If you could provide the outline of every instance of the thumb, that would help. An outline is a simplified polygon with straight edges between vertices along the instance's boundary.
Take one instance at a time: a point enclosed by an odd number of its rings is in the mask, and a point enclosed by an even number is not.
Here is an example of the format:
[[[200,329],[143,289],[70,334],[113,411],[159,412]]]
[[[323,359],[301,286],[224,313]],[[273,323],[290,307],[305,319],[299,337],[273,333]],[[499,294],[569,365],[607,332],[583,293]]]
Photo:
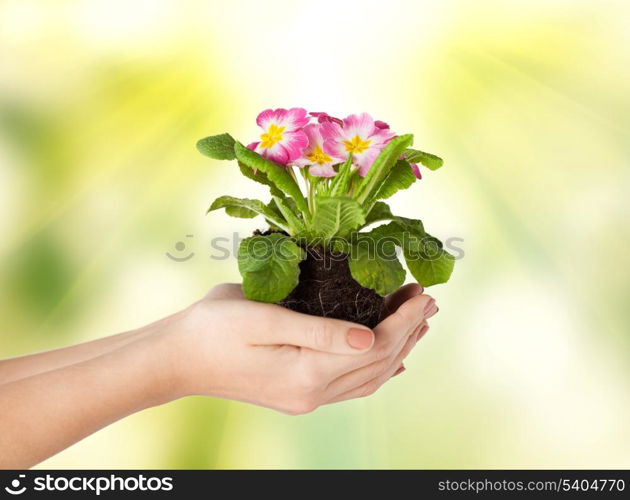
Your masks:
[[[256,343],[264,345],[292,345],[335,354],[362,354],[369,350],[374,343],[374,332],[362,325],[346,321],[330,318],[317,317],[284,309],[281,314],[277,314],[272,325],[257,335]]]

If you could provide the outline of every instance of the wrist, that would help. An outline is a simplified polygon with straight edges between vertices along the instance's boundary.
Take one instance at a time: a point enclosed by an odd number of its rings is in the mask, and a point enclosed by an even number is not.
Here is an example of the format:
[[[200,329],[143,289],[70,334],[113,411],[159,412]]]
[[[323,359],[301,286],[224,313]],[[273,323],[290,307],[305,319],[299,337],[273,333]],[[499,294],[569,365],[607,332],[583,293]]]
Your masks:
[[[157,392],[154,397],[162,404],[195,393],[190,386],[190,363],[193,355],[188,347],[190,343],[189,315],[194,305],[178,313],[165,322],[156,323],[143,328],[142,340],[147,343],[147,351],[151,353],[151,376],[154,381]]]

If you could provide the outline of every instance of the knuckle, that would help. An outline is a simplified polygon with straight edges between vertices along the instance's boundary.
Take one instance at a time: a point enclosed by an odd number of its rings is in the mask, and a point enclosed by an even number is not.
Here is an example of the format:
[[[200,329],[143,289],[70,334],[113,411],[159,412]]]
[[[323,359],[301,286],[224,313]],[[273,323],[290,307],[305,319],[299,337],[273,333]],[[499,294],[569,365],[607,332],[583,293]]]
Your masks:
[[[381,341],[378,345],[374,347],[373,352],[374,359],[377,361],[381,361],[386,359],[390,356],[393,346],[391,341]]]
[[[332,347],[334,342],[332,329],[329,323],[320,321],[311,326],[308,331],[309,340],[314,349],[324,351],[329,351]]]
[[[319,369],[310,363],[302,363],[299,368],[296,377],[295,375],[296,391],[299,396],[315,391],[319,388],[322,383],[322,376]]]
[[[369,382],[361,389],[359,396],[361,398],[367,397],[372,395],[377,391],[380,386],[378,379],[373,381]]]
[[[414,310],[412,309],[411,304],[404,304],[394,313],[399,321],[405,324],[412,324],[416,322],[417,316]]]
[[[375,379],[381,376],[385,370],[389,367],[390,363],[389,359],[385,358],[378,361],[374,362],[370,368],[369,375],[369,379]]]
[[[317,409],[319,405],[317,400],[313,397],[305,397],[296,400],[291,404],[286,413],[294,416],[307,414],[312,412]]]

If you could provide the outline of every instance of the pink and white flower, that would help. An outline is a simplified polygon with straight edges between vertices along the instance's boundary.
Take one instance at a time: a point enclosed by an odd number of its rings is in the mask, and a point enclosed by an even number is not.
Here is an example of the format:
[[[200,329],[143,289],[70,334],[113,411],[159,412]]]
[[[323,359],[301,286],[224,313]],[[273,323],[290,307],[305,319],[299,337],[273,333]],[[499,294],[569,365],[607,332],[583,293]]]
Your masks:
[[[379,122],[379,127],[368,113],[363,113],[358,115],[351,115],[343,120],[343,127],[335,122],[326,120],[321,123],[321,132],[324,139],[324,152],[331,156],[346,159],[351,152],[353,156],[353,163],[358,166],[359,175],[365,176],[374,161],[380,152],[395,135],[389,128],[380,128],[385,123]]]
[[[332,177],[337,174],[332,166],[343,161],[343,158],[328,154],[324,150],[324,140],[321,133],[321,125],[317,124],[310,124],[302,128],[308,139],[308,145],[305,150],[302,157],[292,162],[291,164],[300,167],[309,166],[309,173],[314,176],[319,177]]]
[[[279,108],[274,110],[268,109],[259,114],[256,121],[263,131],[258,142],[251,143],[247,147],[254,150],[263,156],[277,163],[284,165],[301,157],[308,143],[308,139],[302,128],[311,120],[304,108],[295,108],[287,109]]]

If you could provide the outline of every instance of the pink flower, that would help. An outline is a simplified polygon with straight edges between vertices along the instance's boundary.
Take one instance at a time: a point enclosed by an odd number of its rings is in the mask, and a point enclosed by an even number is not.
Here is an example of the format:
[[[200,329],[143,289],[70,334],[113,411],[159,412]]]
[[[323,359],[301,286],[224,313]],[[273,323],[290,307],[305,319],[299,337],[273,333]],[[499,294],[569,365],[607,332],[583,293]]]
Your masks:
[[[416,178],[418,179],[422,179],[422,176],[418,165],[416,164],[410,164]]]
[[[310,120],[305,109],[299,108],[284,109],[280,108],[274,110],[268,109],[260,113],[257,118],[257,123],[263,130],[259,142],[250,143],[247,147],[254,150],[266,158],[283,165],[300,158],[308,143],[307,135],[301,130]]]
[[[374,161],[380,152],[395,135],[389,129],[377,127],[371,116],[366,113],[351,115],[343,120],[343,127],[335,122],[326,120],[321,123],[321,132],[324,139],[324,152],[331,156],[346,159],[350,152],[353,156],[353,163],[358,166],[358,171],[361,176],[365,176]]]
[[[340,125],[341,126],[343,126],[343,122],[340,118],[333,117],[324,112],[311,112],[310,115],[317,118],[319,123],[324,123],[322,122],[329,121],[334,122]]]
[[[422,179],[421,171],[420,170],[418,164],[412,163],[409,164],[414,174],[417,179]],[[399,160],[406,160],[406,155],[404,152],[399,158]]]
[[[309,173],[317,177],[332,177],[336,175],[333,165],[342,162],[343,158],[328,154],[324,152],[324,140],[321,133],[321,126],[318,124],[310,124],[302,128],[308,139],[308,145],[305,150],[302,157],[292,162],[291,164],[300,167],[310,166]]]

